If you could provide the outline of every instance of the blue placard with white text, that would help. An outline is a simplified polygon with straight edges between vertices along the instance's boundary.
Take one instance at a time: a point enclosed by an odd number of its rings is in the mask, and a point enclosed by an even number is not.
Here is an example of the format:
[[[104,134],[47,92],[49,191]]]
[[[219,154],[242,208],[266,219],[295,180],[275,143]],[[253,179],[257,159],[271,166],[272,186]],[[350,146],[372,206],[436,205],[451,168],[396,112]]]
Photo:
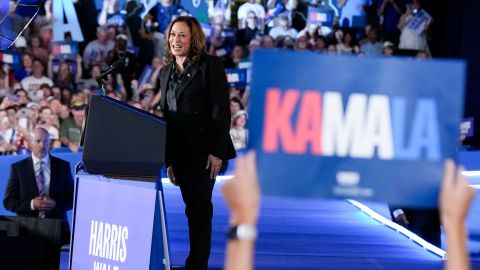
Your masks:
[[[230,86],[239,87],[245,87],[247,84],[247,69],[225,69],[225,71],[227,78],[227,82],[228,82]]]
[[[254,57],[249,126],[250,135],[249,146],[257,150],[257,160],[262,192],[267,195],[304,197],[345,198],[385,201],[394,204],[424,207],[437,205],[437,195],[442,176],[444,158],[456,156],[459,134],[459,126],[463,113],[465,65],[460,61],[435,60],[421,61],[410,59],[384,58],[362,58],[346,56],[330,56],[307,52],[285,52],[257,51]]]
[[[79,55],[78,44],[77,42],[65,41],[60,41],[58,42],[52,42],[52,55],[54,59],[59,60],[65,59],[70,60],[76,60],[77,56]]]

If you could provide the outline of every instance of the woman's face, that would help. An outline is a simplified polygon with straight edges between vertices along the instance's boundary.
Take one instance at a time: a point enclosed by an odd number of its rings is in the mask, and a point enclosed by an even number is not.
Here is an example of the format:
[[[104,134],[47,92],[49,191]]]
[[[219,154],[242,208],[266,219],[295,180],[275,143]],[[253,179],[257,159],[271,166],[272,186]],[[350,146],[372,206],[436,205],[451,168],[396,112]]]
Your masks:
[[[235,126],[240,127],[245,127],[246,123],[246,119],[245,115],[242,115],[238,116],[235,120]]]
[[[36,37],[32,37],[31,39],[31,43],[32,47],[36,48],[40,46],[40,38]]]
[[[191,31],[186,23],[182,22],[177,22],[172,26],[169,37],[170,49],[172,53],[175,57],[186,57],[188,54],[190,49],[192,37]]]
[[[24,55],[22,60],[23,64],[24,67],[27,68],[31,68],[32,64],[32,57],[31,59],[30,55],[26,54],[27,55]]]
[[[66,62],[62,62],[60,65],[59,72],[62,74],[68,74],[70,70],[69,71],[69,66]]]
[[[40,112],[40,117],[41,119],[46,121],[52,116],[53,112],[49,109],[46,108],[44,109]]]
[[[60,118],[64,119],[68,118],[70,114],[70,110],[68,106],[66,105],[61,105],[60,112],[59,114]]]

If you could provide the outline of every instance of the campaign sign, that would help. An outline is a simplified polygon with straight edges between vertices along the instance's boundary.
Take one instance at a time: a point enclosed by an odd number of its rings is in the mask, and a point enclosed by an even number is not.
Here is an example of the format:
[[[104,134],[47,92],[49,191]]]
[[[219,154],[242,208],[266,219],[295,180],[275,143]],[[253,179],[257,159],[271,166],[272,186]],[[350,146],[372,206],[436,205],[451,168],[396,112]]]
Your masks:
[[[1,53],[0,54],[0,62],[4,64],[6,64],[12,67],[19,67],[21,63],[21,57],[19,53],[11,51],[6,51]]]
[[[237,65],[237,68],[240,69],[246,69],[247,71],[247,76],[246,81],[247,79],[247,84],[250,84],[252,79],[252,67],[253,63],[250,61],[241,60]]]
[[[201,23],[208,23],[208,6],[207,1],[195,0],[188,0],[186,1],[181,1],[181,4],[188,13],[192,16],[196,18]]]
[[[464,118],[460,125],[460,134],[466,138],[473,137],[474,135],[474,118],[472,117],[466,117],[468,118]]]
[[[229,85],[237,87],[245,87],[247,84],[247,69],[225,69],[226,74]]]
[[[153,247],[155,243],[161,242],[162,238],[156,239],[151,236],[156,235],[154,229],[154,219],[158,211],[156,203],[157,197],[157,190],[109,181],[101,176],[87,175],[79,175],[76,182],[76,199],[75,203],[71,261],[71,270],[100,269],[123,270],[129,269],[133,270],[146,269],[151,269],[151,259],[162,261],[162,253],[155,253]]]
[[[212,39],[215,33],[215,30],[213,25],[205,24],[202,23],[201,26],[204,34],[208,42]]]
[[[138,85],[140,86],[146,83],[150,83],[150,81],[154,71],[153,67],[150,65],[146,65],[143,70],[138,80]]]
[[[429,21],[433,20],[432,19],[431,15],[424,10],[420,8],[415,14],[406,24],[405,28],[406,27],[410,29],[419,36],[425,29],[425,24]]]
[[[78,46],[78,42],[60,41],[58,42],[53,42],[52,45],[52,55],[55,60],[60,60],[64,59],[69,60],[76,60],[77,57],[79,53]]]
[[[263,192],[268,195],[366,199],[384,201],[401,205],[420,206],[436,206],[439,184],[442,178],[444,158],[456,156],[463,100],[465,64],[459,61],[420,61],[412,59],[380,58],[361,58],[350,56],[332,56],[303,52],[279,52],[259,51],[254,57],[249,126],[250,134],[249,147],[257,150],[259,176]]]
[[[308,22],[314,24],[321,24],[325,26],[332,26],[335,14],[333,10],[329,8],[321,8],[309,6],[308,9]]]

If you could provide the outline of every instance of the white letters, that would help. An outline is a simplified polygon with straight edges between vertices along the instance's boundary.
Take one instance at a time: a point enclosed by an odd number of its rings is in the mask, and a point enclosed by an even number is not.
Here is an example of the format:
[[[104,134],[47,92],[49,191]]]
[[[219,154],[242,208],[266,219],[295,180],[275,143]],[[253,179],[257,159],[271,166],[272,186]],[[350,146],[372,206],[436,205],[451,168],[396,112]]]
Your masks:
[[[53,41],[64,41],[64,35],[66,32],[70,32],[73,40],[79,42],[85,41],[82,33],[80,27],[75,9],[71,0],[53,0],[53,13],[54,19],[53,34]],[[67,23],[64,23],[64,14],[66,19]]]
[[[98,221],[92,220],[91,225],[90,241],[89,248],[89,255],[92,255],[97,256],[98,253],[96,251],[96,238],[98,225],[97,222]]]
[[[378,147],[377,154],[380,159],[393,159],[394,155],[392,137],[392,127],[390,117],[391,117],[388,97],[384,95],[371,95],[369,99],[367,111],[365,128],[363,132],[362,144],[352,147],[352,157],[367,158],[372,158],[375,153],[375,147]]]
[[[121,251],[122,251],[120,254],[120,260],[122,263],[126,260],[127,254],[127,248],[126,241],[128,238],[128,229],[127,227],[123,227],[122,229],[121,242],[122,240]]]
[[[346,111],[344,116],[343,109],[342,97],[339,93],[333,92],[324,92],[323,115],[323,122],[322,126],[323,132],[322,145],[323,151],[323,155],[328,156],[335,156],[344,157],[348,155],[352,155],[352,148],[356,148],[361,147],[362,141],[362,128],[365,117],[365,110],[367,102],[367,96],[363,94],[352,94],[349,98]]]
[[[126,262],[127,254],[128,227],[94,220],[91,220],[91,227],[89,251],[89,255],[96,256],[98,257],[115,261]],[[94,264],[94,269],[102,269],[101,263],[100,265]],[[111,269],[109,265],[107,269]]]

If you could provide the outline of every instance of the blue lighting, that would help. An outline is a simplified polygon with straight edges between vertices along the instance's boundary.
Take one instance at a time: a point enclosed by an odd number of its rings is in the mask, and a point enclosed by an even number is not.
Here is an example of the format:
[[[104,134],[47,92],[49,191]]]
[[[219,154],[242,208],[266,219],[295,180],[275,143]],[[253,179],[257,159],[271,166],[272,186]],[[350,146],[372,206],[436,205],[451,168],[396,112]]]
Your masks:
[[[421,246],[425,249],[444,259],[445,259],[446,253],[445,251],[431,244],[402,226],[388,219],[377,213],[365,205],[355,200],[347,199],[346,201],[358,208],[363,212],[375,220],[390,228],[395,230],[413,241]]]

